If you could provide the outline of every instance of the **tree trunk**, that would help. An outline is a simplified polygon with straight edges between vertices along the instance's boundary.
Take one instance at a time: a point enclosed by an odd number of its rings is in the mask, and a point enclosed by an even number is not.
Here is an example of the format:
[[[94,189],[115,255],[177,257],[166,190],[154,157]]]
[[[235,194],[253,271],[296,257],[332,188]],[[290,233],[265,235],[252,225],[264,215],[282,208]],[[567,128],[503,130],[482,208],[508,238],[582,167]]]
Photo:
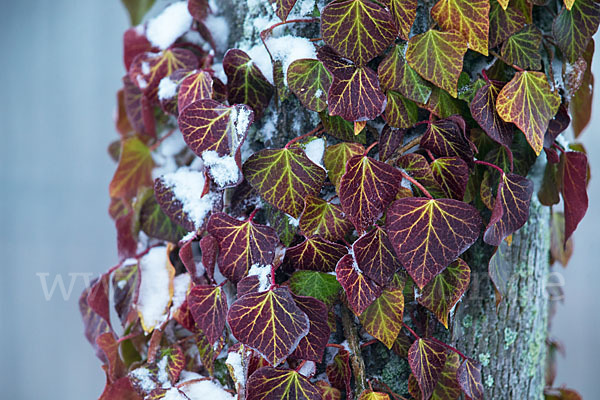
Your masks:
[[[470,252],[469,264],[472,271],[470,288],[456,307],[448,341],[463,353],[481,362],[486,399],[543,399],[546,348],[545,344],[548,328],[548,297],[545,289],[548,272],[549,236],[549,210],[541,206],[534,194],[528,223],[512,236],[512,245],[507,247],[502,255],[515,268],[508,284],[509,291],[497,308],[493,285],[488,275],[489,245],[474,246]],[[281,147],[291,138],[310,130],[318,123],[318,116],[302,107],[293,95],[274,105],[273,101],[263,120],[259,121],[247,140],[253,150],[265,147]],[[231,28],[229,46],[233,48],[258,43],[260,34],[253,22],[257,17],[277,20],[273,11],[266,2],[239,0],[223,0],[221,9]],[[369,373],[373,367],[385,382],[400,394],[407,394],[408,364],[380,345],[364,353]],[[277,135],[266,139],[260,130],[268,118],[275,123]],[[429,2],[420,5],[416,24],[428,24],[425,17]],[[314,29],[310,36],[319,37],[315,24],[311,26],[287,26],[293,32]]]

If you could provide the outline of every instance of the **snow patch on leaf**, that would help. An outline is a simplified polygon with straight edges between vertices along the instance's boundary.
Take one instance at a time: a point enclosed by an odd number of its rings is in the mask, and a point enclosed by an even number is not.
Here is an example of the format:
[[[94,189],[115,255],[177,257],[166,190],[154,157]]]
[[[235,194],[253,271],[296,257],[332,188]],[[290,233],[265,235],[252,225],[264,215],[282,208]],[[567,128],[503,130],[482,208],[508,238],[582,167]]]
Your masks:
[[[153,247],[146,255],[142,257],[139,264],[141,277],[137,307],[145,331],[149,332],[165,320],[168,307],[171,302],[172,294],[172,277],[174,272],[167,262],[166,246]]]
[[[162,13],[149,21],[146,28],[146,35],[149,41],[155,46],[164,50],[174,43],[177,39],[190,29],[193,19],[188,10],[187,1],[182,1],[170,5],[164,9]]]
[[[311,141],[305,146],[305,152],[308,158],[314,163],[324,168],[322,163],[323,161],[323,157],[325,149],[325,142],[323,138],[319,138]]]
[[[218,186],[222,187],[236,183],[239,178],[239,169],[233,156],[226,156],[220,157],[216,151],[212,150],[207,151],[203,152],[202,156],[205,166],[209,168],[209,173],[213,179],[213,180]]]
[[[268,290],[270,286],[271,266],[269,265],[265,265],[254,263],[250,268],[248,272],[248,276],[257,276],[259,281],[259,285],[258,290],[260,292]]]

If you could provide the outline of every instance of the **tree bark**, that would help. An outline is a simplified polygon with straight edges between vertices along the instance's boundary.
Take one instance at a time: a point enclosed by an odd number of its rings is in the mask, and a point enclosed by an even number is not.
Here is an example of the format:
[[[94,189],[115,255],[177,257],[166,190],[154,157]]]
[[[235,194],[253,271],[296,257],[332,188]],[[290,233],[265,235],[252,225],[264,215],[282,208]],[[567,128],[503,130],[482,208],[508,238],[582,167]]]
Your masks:
[[[486,399],[543,399],[546,348],[545,343],[548,330],[548,296],[546,290],[549,260],[549,210],[540,205],[534,193],[529,220],[525,226],[512,236],[512,245],[505,249],[503,256],[515,268],[508,284],[509,291],[497,307],[494,287],[488,275],[489,245],[474,246],[470,252],[468,262],[472,271],[470,287],[456,308],[449,332],[442,333],[447,341],[467,355],[481,362]],[[257,150],[265,147],[281,147],[290,139],[313,128],[319,121],[317,114],[303,108],[293,95],[283,101],[272,103],[263,120],[258,122],[247,139],[252,150]],[[232,48],[260,42],[259,33],[253,22],[257,17],[277,20],[273,11],[266,2],[240,0],[223,0],[221,9],[231,28],[229,44]],[[407,362],[380,346],[373,346],[364,353],[368,371],[376,370],[381,380],[400,394],[407,395],[406,381],[410,372]],[[418,32],[426,30],[428,22],[426,17],[431,1],[420,3],[418,17],[413,30]],[[277,134],[271,138],[267,138],[260,132],[268,119],[275,124]],[[320,36],[315,26],[289,27],[290,31],[313,29],[312,37]],[[322,8],[321,0],[316,3]]]

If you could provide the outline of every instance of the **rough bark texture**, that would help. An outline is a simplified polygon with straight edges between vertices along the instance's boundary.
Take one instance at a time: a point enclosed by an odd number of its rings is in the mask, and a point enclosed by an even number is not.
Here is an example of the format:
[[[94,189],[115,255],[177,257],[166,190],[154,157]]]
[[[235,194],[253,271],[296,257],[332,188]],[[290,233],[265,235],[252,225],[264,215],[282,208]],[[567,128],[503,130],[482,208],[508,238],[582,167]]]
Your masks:
[[[547,208],[541,206],[534,197],[532,203],[529,221],[523,228],[514,234],[512,244],[503,254],[506,260],[515,267],[508,285],[508,293],[498,306],[497,312],[493,285],[487,274],[487,261],[477,262],[477,258],[486,260],[486,255],[473,253],[471,261],[472,277],[470,288],[457,308],[455,316],[452,337],[453,344],[464,353],[482,362],[482,376],[487,399],[543,399],[544,370],[546,351],[545,341],[547,336],[548,320],[548,297],[546,289],[549,259],[549,213]]]
[[[497,311],[493,285],[488,275],[489,246],[483,245],[471,252],[469,263],[472,269],[472,285],[456,309],[450,336],[447,340],[464,353],[481,362],[486,399],[542,399],[543,395],[547,329],[548,325],[548,297],[545,289],[548,272],[549,236],[549,211],[533,199],[529,222],[519,231],[514,234],[512,244],[504,256],[516,267],[510,281],[508,294],[499,305]],[[268,147],[281,147],[290,139],[313,128],[319,121],[316,113],[305,110],[293,95],[279,102],[274,98],[271,104],[276,106],[267,111],[263,120],[257,123],[247,139],[252,150]],[[255,0],[222,0],[222,10],[231,28],[229,47],[259,43],[259,32],[253,22],[257,17],[275,20],[273,9]],[[389,352],[382,346],[371,346],[364,354],[368,371],[377,370],[379,377],[398,393],[407,394],[406,382],[410,371],[406,361]],[[426,1],[419,4],[419,14],[412,32],[421,33],[427,29],[427,13],[432,1]],[[317,37],[319,33],[314,27],[299,27],[307,37]],[[269,123],[275,124],[275,135],[266,138],[264,126]],[[296,27],[288,27],[293,34]]]

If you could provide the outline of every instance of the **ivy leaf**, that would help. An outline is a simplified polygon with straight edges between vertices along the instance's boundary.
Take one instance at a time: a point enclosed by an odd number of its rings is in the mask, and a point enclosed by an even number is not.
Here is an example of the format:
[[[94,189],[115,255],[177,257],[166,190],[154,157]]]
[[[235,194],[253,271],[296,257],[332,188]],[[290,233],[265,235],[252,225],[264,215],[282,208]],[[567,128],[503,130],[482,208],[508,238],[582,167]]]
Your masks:
[[[586,62],[588,67],[585,72],[579,89],[573,96],[569,104],[569,108],[573,121],[572,126],[576,138],[578,137],[588,124],[591,118],[591,117],[594,83],[594,77],[590,67],[595,48],[594,40],[591,39],[582,57]]]
[[[216,151],[220,157],[228,155],[234,156],[244,140],[247,130],[254,120],[254,113],[247,106],[237,104],[231,107],[227,107],[212,99],[200,99],[180,110],[180,114],[178,118],[178,124],[186,143],[197,156],[201,157],[204,152],[210,150]]]
[[[290,288],[294,294],[301,296],[308,296],[313,297],[321,301],[325,304],[330,307],[337,301],[341,287],[335,276],[326,273],[315,271],[302,270],[294,272],[290,280]]]
[[[418,2],[418,0],[383,0],[382,2],[391,12],[395,22],[399,30],[399,36],[404,40],[408,40],[411,29],[416,17],[416,13]]]
[[[365,144],[366,142],[366,135],[362,131],[359,135],[355,135],[353,122],[349,122],[338,116],[329,116],[326,109],[318,114],[319,115],[326,133],[336,138],[345,142],[353,142]]]
[[[386,232],[376,225],[370,232],[366,233],[354,242],[352,246],[356,261],[361,271],[371,279],[380,285],[385,286],[392,278],[394,274],[401,266],[395,254]]]
[[[152,171],[155,165],[148,147],[140,140],[136,137],[132,137],[122,142],[119,163],[109,186],[109,193],[112,198],[119,198],[130,199],[134,197],[140,188],[145,187],[152,187],[153,183],[152,176]]]
[[[420,146],[433,152],[436,156],[447,157],[451,157],[456,156],[461,158],[471,166],[473,165],[474,144],[469,139],[466,132],[466,125],[464,119],[460,116],[453,116],[429,123],[427,129],[423,135],[420,142]]]
[[[149,101],[143,94],[141,90],[132,82],[127,74],[123,79],[124,89],[123,99],[127,118],[136,132],[145,137],[156,138],[156,132],[155,121],[152,107]]]
[[[371,390],[364,390],[359,397],[359,400],[388,400],[390,399],[388,394],[380,392],[376,392]]]
[[[213,80],[211,76],[208,72],[200,70],[190,74],[182,80],[179,88],[177,97],[178,105],[178,109],[181,113],[189,104],[201,99],[211,99],[213,94]]]
[[[247,400],[321,400],[321,396],[318,389],[306,378],[297,372],[293,370],[282,368],[263,367],[253,373],[248,379],[246,386]]]
[[[448,314],[462,296],[468,287],[470,279],[470,268],[463,260],[459,258],[438,275],[422,289],[418,302],[435,314],[439,321],[448,329]]]
[[[339,197],[341,205],[358,232],[363,232],[378,219],[382,216],[384,209],[395,198],[401,179],[401,173],[395,168],[370,157],[357,155],[347,160],[346,171],[340,181]]]
[[[461,34],[453,31],[445,32],[430,30],[425,33],[414,36],[409,40],[406,55],[406,59],[411,67],[424,78],[439,87],[450,93],[453,97],[457,97],[457,91],[458,81],[463,65],[463,58],[467,50],[467,43]]]
[[[130,17],[130,21],[132,26],[138,25],[142,20],[144,16],[153,5],[156,0],[121,0],[127,9]]]
[[[346,254],[338,263],[335,270],[337,279],[344,289],[347,296],[350,307],[357,316],[361,315],[381,294],[382,289],[367,277],[359,270],[354,257],[350,254]]]
[[[276,15],[283,21],[285,21],[296,2],[296,0],[269,0],[274,10]]]
[[[392,203],[387,213],[386,229],[400,261],[418,286],[422,288],[476,241],[479,236],[481,225],[481,218],[478,211],[472,206],[460,201],[449,199],[403,198]]]
[[[443,371],[433,392],[431,399],[434,400],[456,400],[459,398],[461,391],[456,378],[457,371],[460,365],[460,360],[459,355],[453,352],[449,352],[447,355]]]
[[[409,99],[419,103],[427,103],[431,93],[431,87],[416,71],[412,69],[406,61],[404,55],[406,48],[405,44],[395,46],[378,66],[378,75],[381,86],[383,90],[391,90],[399,92]]]
[[[587,171],[588,163],[586,154],[581,152],[569,151],[562,153],[559,168],[559,184],[564,202],[565,226],[565,242],[569,239],[586,213],[588,207],[587,184]]]
[[[532,193],[533,195],[533,184],[529,179],[513,173],[509,173],[502,176],[498,187],[496,199],[490,220],[484,234],[483,238],[486,243],[497,246],[508,236],[519,229],[526,223],[529,216],[529,209]]]
[[[207,231],[218,240],[219,247],[218,266],[224,276],[236,283],[244,277],[251,266],[257,264],[268,265],[273,261],[276,246],[279,241],[276,232],[271,228],[263,225],[257,224],[250,220],[240,221],[224,213],[217,213],[212,215],[207,225]]]
[[[228,306],[226,297],[221,287],[209,285],[195,285],[187,296],[188,306],[197,325],[203,332],[210,343],[213,344],[222,336],[225,324]]]
[[[512,122],[524,133],[530,145],[538,156],[543,148],[543,139],[549,123],[558,110],[561,100],[559,95],[551,90],[544,73],[538,72],[521,71],[516,73],[512,80],[503,87],[498,96],[496,106],[498,114],[507,122]]]
[[[508,250],[509,245],[506,241],[502,241],[495,251],[490,259],[488,266],[488,274],[494,285],[496,293],[496,305],[498,305],[502,299],[508,292],[509,287],[508,286],[510,280],[514,273],[515,266],[510,262],[508,262],[505,255]]]
[[[463,36],[471,49],[487,56],[488,52],[489,18],[489,11],[490,9],[489,0],[439,0],[431,10],[431,14],[434,19],[444,31],[457,31]]]
[[[318,236],[306,238],[303,242],[286,250],[286,257],[296,269],[307,270],[311,270],[325,272],[330,272],[334,270],[338,261],[347,253],[347,248],[343,245],[327,241]]]
[[[417,339],[412,345],[408,352],[408,360],[410,368],[418,383],[423,399],[427,399],[431,396],[444,369],[447,356],[445,347],[431,339]]]
[[[520,31],[510,36],[502,45],[501,54],[509,63],[525,69],[541,70],[541,55],[539,49],[542,42],[542,32],[534,25],[528,25]]]
[[[301,339],[296,349],[292,354],[293,357],[304,360],[309,360],[318,363],[322,361],[324,352],[330,336],[330,329],[327,321],[328,311],[328,307],[321,301],[312,297],[297,296],[293,296],[299,309],[307,315],[310,322],[310,326],[308,334]]]
[[[137,264],[131,264],[119,267],[113,274],[112,280],[113,286],[113,301],[115,309],[123,326],[130,324],[137,319],[137,313],[135,307],[139,291],[140,279],[139,269]]]
[[[265,149],[253,154],[243,165],[243,174],[251,186],[269,203],[295,218],[299,217],[304,208],[304,197],[318,195],[320,191],[326,176],[325,170],[311,161],[300,148],[285,148],[283,149]]]
[[[416,153],[409,153],[404,155],[399,159],[398,164],[402,169],[426,188],[432,196],[436,198],[443,197],[448,197],[444,190],[434,176],[430,165],[425,157]]]
[[[361,323],[366,331],[381,342],[390,350],[394,343],[402,327],[402,320],[404,308],[404,303],[403,288],[396,288],[392,287],[382,291],[382,293],[360,316]]]
[[[227,85],[228,93],[228,100],[230,104],[246,104],[252,108],[257,119],[261,117],[265,108],[267,107],[274,92],[274,88],[266,79],[262,73],[246,53],[238,49],[229,49],[225,55],[223,61],[223,65],[224,71],[228,79]]]
[[[303,232],[307,235],[320,235],[324,240],[335,241],[343,239],[348,231],[352,228],[352,223],[346,217],[340,205],[329,202],[318,197],[309,196],[305,198],[305,208],[300,218],[299,225]]]
[[[401,129],[393,128],[386,124],[383,128],[380,135],[378,147],[379,147],[379,158],[381,161],[385,161],[392,157],[399,146],[403,143],[403,139],[407,129]]]
[[[509,5],[509,0],[504,0],[502,6],[498,0],[490,0],[490,7],[489,20],[490,24],[489,37],[489,48],[493,48],[498,46],[515,33],[519,31],[525,26],[526,18],[513,2]]]
[[[156,199],[152,190],[148,190],[142,199],[142,203],[140,211],[139,221],[141,230],[149,236],[174,243],[177,243],[182,237],[186,235],[187,231],[172,221],[161,209]]]
[[[465,359],[458,369],[456,377],[462,390],[469,399],[478,400],[483,399],[483,387],[481,377],[481,366],[479,362],[469,359]]]
[[[374,2],[367,0],[337,0],[327,5],[321,12],[321,35],[325,43],[331,47],[340,55],[353,61],[361,67],[373,58],[381,53],[395,40],[398,30],[391,14],[386,8]]]
[[[504,146],[508,147],[512,144],[514,130],[512,125],[504,121],[498,114],[496,107],[497,98],[505,83],[494,81],[490,81],[478,90],[469,106],[473,118],[481,127],[492,140]]]
[[[356,67],[349,65],[339,70],[337,75],[334,73],[333,81],[328,92],[327,102],[329,106],[329,114],[333,116],[337,115],[348,121],[364,121],[373,120],[383,112],[386,106],[387,99],[381,90],[380,85],[375,72],[371,69],[367,67],[354,68]],[[352,1],[360,2],[364,0],[349,0]]]
[[[346,391],[347,394],[352,393],[350,385],[352,374],[350,366],[350,355],[349,351],[340,349],[336,355],[335,355],[331,364],[327,365],[326,372],[328,379],[332,386],[342,391]]]
[[[338,144],[326,147],[323,160],[325,168],[327,169],[330,181],[334,184],[338,193],[339,193],[339,187],[340,181],[345,172],[347,161],[354,156],[361,155],[364,153],[365,149],[361,144],[355,143],[345,143],[343,142]]]
[[[133,83],[137,85],[143,92],[145,97],[154,102],[158,101],[158,90],[160,82],[163,78],[170,76],[174,71],[183,69],[188,70],[192,70],[198,67],[198,58],[189,50],[178,48],[164,50],[159,54],[150,52],[142,53],[135,57],[128,71],[130,77]]]
[[[552,28],[554,39],[563,54],[569,62],[574,63],[583,54],[590,40],[597,30],[600,22],[600,4],[592,0],[577,0],[571,9],[563,8],[554,20]]]
[[[323,400],[341,400],[342,396],[340,390],[330,385],[326,382],[322,380],[315,382],[315,386],[319,389],[322,399]]]
[[[431,169],[433,176],[448,195],[451,198],[458,200],[463,200],[469,178],[469,169],[467,163],[463,160],[457,157],[441,157],[434,160],[431,164]]]
[[[446,118],[456,114],[462,114],[462,104],[458,99],[454,98],[446,91],[434,86],[428,101],[425,105],[419,105],[429,111],[439,118]]]
[[[416,104],[399,93],[391,90],[386,91],[387,104],[383,114],[384,121],[389,125],[396,128],[410,128],[417,122],[418,116],[418,108]]]
[[[311,59],[301,59],[293,61],[288,68],[287,75],[288,86],[306,108],[313,111],[320,112],[327,108],[327,94],[332,82],[332,76],[325,68],[319,60]]]
[[[572,238],[565,240],[565,218],[563,212],[552,211],[551,230],[551,237],[550,248],[552,259],[552,261],[557,261],[564,267],[566,267],[572,254],[573,248]]]
[[[242,343],[257,350],[272,366],[278,365],[294,351],[300,340],[309,333],[309,321],[307,315],[299,309],[287,288],[280,287],[262,292],[248,293],[236,300],[231,306],[227,315],[227,321],[234,337]],[[248,394],[258,392],[255,390],[248,390]],[[249,382],[248,388],[252,387]]]

